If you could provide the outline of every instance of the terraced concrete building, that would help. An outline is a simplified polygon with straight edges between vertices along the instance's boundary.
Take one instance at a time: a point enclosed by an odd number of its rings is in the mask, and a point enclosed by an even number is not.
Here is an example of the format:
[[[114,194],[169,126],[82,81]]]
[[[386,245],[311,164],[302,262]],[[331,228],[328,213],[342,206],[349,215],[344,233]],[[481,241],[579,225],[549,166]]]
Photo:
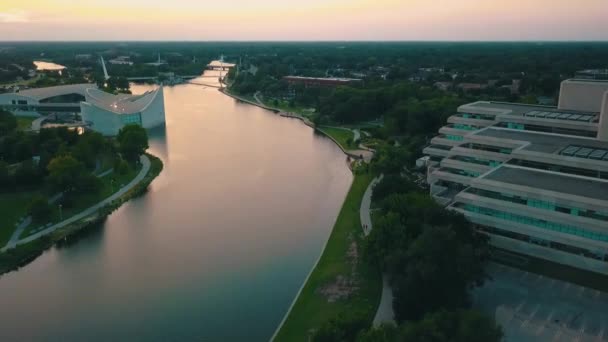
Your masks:
[[[567,80],[562,83],[559,106],[553,107],[491,102],[476,102],[459,107],[457,113],[448,119],[448,124],[440,129],[439,133],[423,151],[430,157],[428,175],[432,196],[452,210],[461,212],[476,225],[479,230],[489,235],[492,243],[496,247],[608,275],[608,81],[580,80]]]

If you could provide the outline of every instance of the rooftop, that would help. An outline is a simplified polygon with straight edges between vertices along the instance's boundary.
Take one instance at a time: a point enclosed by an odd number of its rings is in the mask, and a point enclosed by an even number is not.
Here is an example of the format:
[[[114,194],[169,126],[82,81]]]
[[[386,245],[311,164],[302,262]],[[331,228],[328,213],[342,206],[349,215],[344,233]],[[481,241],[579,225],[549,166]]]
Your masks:
[[[154,100],[157,94],[162,91],[162,86],[153,91],[149,91],[140,95],[123,94],[115,95],[96,89],[87,89],[86,94],[86,102],[109,111],[119,114],[127,114],[140,112],[146,109],[150,103]]]
[[[18,92],[19,95],[30,97],[38,101],[48,98],[56,96],[65,95],[75,93],[79,94],[84,95],[87,89],[97,89],[97,86],[94,84],[72,84],[70,85],[53,86],[51,87],[37,88],[22,90]]]
[[[486,128],[475,133],[472,135],[490,137],[494,138],[507,139],[531,143],[523,149],[527,150],[545,153],[558,153],[563,149],[571,145],[602,149],[608,149],[608,142],[604,142],[590,138],[589,139],[571,136],[547,133],[495,128]]]
[[[485,109],[497,109],[502,111],[504,115],[508,115],[534,117],[538,118],[575,121],[592,121],[597,118],[598,113],[567,110],[561,110],[551,106],[534,105],[514,103],[498,102],[480,101],[466,105],[465,107],[469,107]],[[587,117],[586,120],[580,120],[584,117]]]
[[[482,177],[484,179],[522,186],[578,196],[608,201],[608,182],[604,181],[553,173],[530,169],[518,168],[506,166],[502,166]]]
[[[362,79],[352,78],[337,78],[333,77],[325,78],[314,77],[296,76],[286,76],[283,78],[290,79],[310,80],[325,81],[336,81],[345,82],[358,81],[362,81]]]

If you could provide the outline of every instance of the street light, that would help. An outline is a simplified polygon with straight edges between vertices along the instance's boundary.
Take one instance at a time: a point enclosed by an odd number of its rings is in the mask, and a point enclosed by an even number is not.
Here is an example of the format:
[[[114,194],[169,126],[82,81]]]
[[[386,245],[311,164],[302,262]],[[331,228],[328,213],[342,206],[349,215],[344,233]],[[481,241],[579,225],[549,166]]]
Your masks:
[[[61,221],[62,219],[62,204],[57,205],[59,206],[60,218]]]

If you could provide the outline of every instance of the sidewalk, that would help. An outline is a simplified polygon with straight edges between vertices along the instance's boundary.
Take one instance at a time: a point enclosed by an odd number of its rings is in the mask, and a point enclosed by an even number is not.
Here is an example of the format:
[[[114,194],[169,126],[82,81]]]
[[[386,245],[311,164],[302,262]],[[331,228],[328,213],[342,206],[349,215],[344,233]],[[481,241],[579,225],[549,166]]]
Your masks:
[[[383,323],[395,322],[394,317],[394,313],[392,305],[393,299],[393,293],[386,275],[383,275],[383,285],[381,299],[380,303],[373,321],[373,325],[377,326]],[[371,231],[372,227],[371,213],[370,211],[371,205],[371,200],[374,186],[379,182],[380,182],[383,176],[381,176],[374,179],[369,185],[362,199],[360,210],[360,219],[364,233],[367,237]]]

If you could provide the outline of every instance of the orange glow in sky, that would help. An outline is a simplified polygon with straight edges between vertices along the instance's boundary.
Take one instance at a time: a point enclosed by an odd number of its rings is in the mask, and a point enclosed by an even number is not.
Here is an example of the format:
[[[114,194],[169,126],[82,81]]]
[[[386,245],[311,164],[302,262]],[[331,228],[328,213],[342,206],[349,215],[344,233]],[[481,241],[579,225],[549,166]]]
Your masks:
[[[608,40],[608,0],[333,0],[226,0],[218,1],[196,0],[0,0],[0,41],[9,40]]]

